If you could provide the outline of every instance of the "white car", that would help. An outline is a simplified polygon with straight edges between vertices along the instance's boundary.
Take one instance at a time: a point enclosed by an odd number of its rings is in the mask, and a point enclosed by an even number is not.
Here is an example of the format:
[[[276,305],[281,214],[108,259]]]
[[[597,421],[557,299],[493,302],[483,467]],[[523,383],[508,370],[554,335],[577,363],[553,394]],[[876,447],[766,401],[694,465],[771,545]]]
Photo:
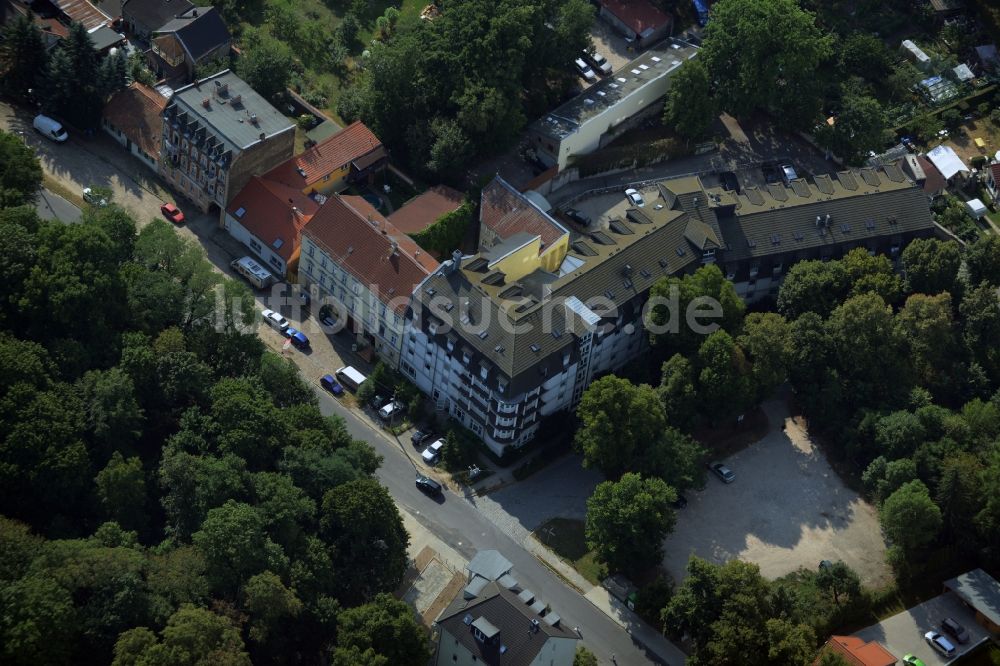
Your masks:
[[[605,56],[600,53],[595,51],[594,53],[585,52],[585,56],[595,68],[604,75],[608,75],[612,73],[612,66],[607,60]]]
[[[106,207],[108,203],[106,199],[100,195],[91,188],[88,187],[83,189],[82,196],[85,202],[97,207]]]
[[[277,312],[268,309],[263,311],[262,316],[263,320],[278,331],[283,331],[288,328],[289,322]]]
[[[625,189],[625,194],[626,196],[632,204],[638,207],[642,207],[645,205],[645,201],[639,191],[633,188]]]
[[[426,448],[421,455],[422,459],[428,464],[432,465],[438,462],[441,450],[445,444],[445,439],[439,439]]]
[[[580,75],[587,80],[588,83],[592,83],[597,80],[597,76],[588,64],[581,58],[576,58],[574,63]]]

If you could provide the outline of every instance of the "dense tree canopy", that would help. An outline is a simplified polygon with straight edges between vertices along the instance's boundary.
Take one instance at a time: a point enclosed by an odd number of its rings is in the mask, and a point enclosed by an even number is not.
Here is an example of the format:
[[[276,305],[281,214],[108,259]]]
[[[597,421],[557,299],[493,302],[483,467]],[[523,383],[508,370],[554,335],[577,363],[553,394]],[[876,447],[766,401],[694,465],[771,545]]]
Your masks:
[[[643,478],[637,473],[627,473],[617,481],[607,481],[599,484],[587,502],[586,537],[588,546],[595,550],[597,558],[606,564],[611,572],[639,572],[660,562],[662,558],[663,540],[673,528],[676,516],[670,505],[676,498],[676,492],[659,478]]]
[[[11,133],[0,131],[0,208],[14,207],[32,203],[42,181],[42,172],[40,164],[32,151],[21,138]]]

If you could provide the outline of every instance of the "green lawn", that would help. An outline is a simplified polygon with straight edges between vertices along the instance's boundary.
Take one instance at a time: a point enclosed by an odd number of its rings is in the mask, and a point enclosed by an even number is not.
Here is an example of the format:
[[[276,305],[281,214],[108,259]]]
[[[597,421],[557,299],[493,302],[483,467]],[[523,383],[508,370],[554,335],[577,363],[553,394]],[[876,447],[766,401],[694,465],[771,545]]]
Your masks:
[[[594,585],[599,585],[606,575],[603,565],[597,562],[594,557],[594,553],[587,548],[584,533],[585,526],[583,521],[559,518],[555,518],[546,522],[534,532],[535,537],[563,560],[570,564],[586,579]]]

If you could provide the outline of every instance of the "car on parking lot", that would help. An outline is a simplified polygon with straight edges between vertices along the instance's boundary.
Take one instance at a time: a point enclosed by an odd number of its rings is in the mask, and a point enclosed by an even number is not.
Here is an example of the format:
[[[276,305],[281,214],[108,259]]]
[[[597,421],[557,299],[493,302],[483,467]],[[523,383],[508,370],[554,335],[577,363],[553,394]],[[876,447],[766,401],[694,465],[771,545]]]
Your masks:
[[[790,184],[794,180],[798,179],[798,176],[793,166],[786,163],[779,167],[782,179],[786,185]]]
[[[337,397],[343,395],[343,388],[339,382],[337,382],[333,375],[329,374],[322,376],[320,380],[321,386]]]
[[[583,53],[584,58],[599,72],[604,75],[608,75],[612,73],[612,66],[607,60],[605,56],[600,53],[595,51],[592,53],[586,50]]]
[[[588,64],[581,58],[574,59],[574,65],[581,76],[589,83],[595,82],[597,80],[597,76]]]
[[[956,651],[955,646],[946,638],[937,632],[929,631],[925,633],[924,638],[929,645],[942,655],[949,658],[954,656]]]
[[[645,202],[640,192],[633,188],[629,188],[625,190],[625,194],[628,199],[634,206],[641,207],[645,206]]]
[[[163,203],[160,208],[161,212],[166,219],[176,224],[180,224],[184,222],[185,218],[183,212],[172,203]]]
[[[437,463],[440,458],[440,453],[445,444],[445,439],[438,439],[426,448],[421,455],[422,459],[428,464],[432,465]]]
[[[282,332],[289,327],[289,322],[281,315],[273,310],[267,309],[262,312],[262,317],[264,321],[277,330]]]
[[[941,622],[941,626],[944,632],[948,634],[960,644],[966,644],[969,640],[969,635],[967,630],[959,623],[951,617],[947,617]]]
[[[903,663],[909,666],[926,666],[924,662],[913,654],[906,654],[903,658]]]
[[[428,429],[418,429],[411,434],[411,443],[415,448],[423,445],[429,441],[435,436],[433,431]]]
[[[309,348],[310,344],[309,338],[302,332],[290,326],[283,330],[284,335],[290,339],[292,345],[299,349],[304,350]]]
[[[440,483],[423,475],[417,474],[415,484],[417,488],[426,493],[433,496],[437,496],[442,494],[442,487]]]
[[[107,200],[102,194],[89,187],[87,187],[82,190],[82,196],[85,202],[97,207],[105,207],[109,204]]]
[[[583,226],[588,226],[592,222],[590,218],[578,210],[573,208],[567,208],[564,212],[565,216],[574,222]]]
[[[714,462],[709,464],[709,469],[721,480],[725,483],[732,483],[735,479],[735,475],[733,471],[724,464],[718,462]]]

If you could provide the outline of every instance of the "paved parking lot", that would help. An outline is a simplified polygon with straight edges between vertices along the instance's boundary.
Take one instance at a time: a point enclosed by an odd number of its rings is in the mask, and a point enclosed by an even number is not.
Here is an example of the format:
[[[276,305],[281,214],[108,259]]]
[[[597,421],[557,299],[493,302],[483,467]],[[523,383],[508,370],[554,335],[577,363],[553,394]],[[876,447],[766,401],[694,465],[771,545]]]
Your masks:
[[[950,591],[889,618],[880,623],[859,631],[854,635],[867,641],[876,641],[880,643],[900,660],[907,654],[914,654],[928,666],[950,664],[963,655],[973,650],[989,637],[984,627],[976,623],[972,611]],[[939,654],[923,639],[924,634],[931,630],[941,633],[956,647],[956,655],[950,659]],[[964,626],[970,637],[968,644],[960,645],[941,630],[940,623],[945,617],[951,617]]]
[[[678,513],[676,529],[666,540],[664,566],[678,580],[682,579],[691,553],[717,563],[737,558],[758,564],[766,578],[777,578],[801,567],[816,568],[822,559],[843,560],[857,572],[866,584],[880,584],[890,579],[890,572],[884,560],[885,547],[875,509],[842,483],[799,421],[792,421],[784,401],[772,400],[763,406],[771,425],[768,435],[725,461],[736,474],[736,481],[726,485],[712,475],[703,491],[686,493],[690,504]]]

